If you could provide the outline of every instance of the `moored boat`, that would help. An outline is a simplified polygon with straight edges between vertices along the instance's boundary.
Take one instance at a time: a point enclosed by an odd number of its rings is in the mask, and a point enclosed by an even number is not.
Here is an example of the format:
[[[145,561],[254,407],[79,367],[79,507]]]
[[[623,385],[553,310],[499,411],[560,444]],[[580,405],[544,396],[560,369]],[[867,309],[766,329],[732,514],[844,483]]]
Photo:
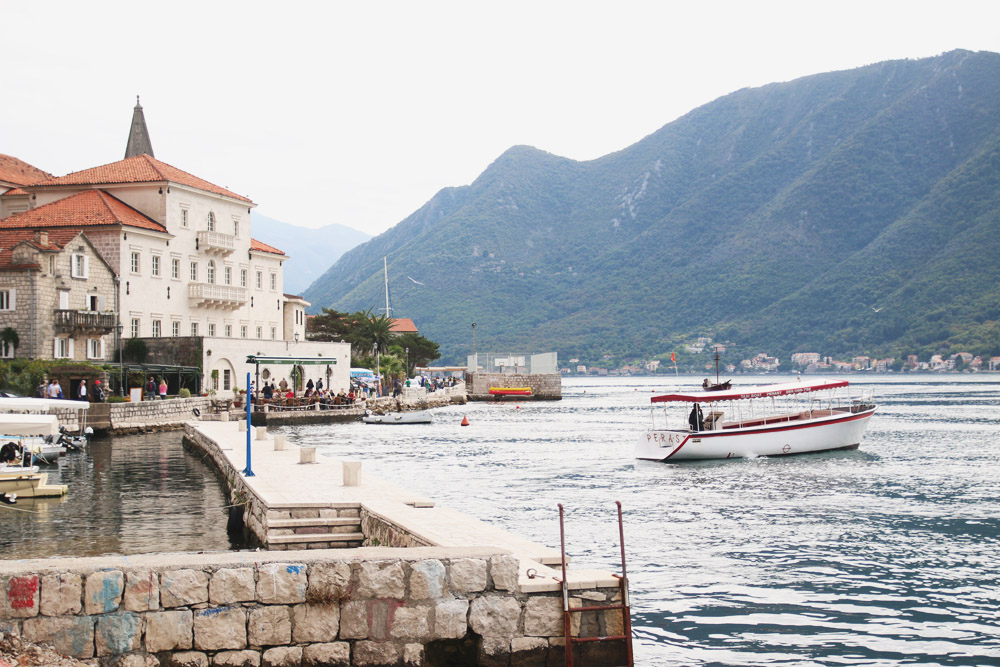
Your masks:
[[[635,448],[635,458],[662,461],[774,456],[857,448],[876,406],[868,399],[851,396],[846,389],[850,382],[822,380],[811,382],[801,381],[714,391],[681,392],[652,397],[651,404],[682,404],[687,415],[687,427],[672,424],[665,408],[662,418],[653,413],[651,427],[640,435]]]
[[[369,412],[362,418],[363,422],[369,424],[423,424],[432,423],[433,419],[431,413],[425,410],[405,412],[396,412],[384,414],[376,414]]]

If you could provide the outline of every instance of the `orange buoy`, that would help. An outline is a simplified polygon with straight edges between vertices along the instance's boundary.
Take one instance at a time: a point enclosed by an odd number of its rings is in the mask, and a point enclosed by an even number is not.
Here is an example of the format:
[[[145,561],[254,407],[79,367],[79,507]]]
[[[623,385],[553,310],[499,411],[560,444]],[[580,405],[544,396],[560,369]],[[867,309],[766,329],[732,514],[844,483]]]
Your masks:
[[[520,407],[519,405],[518,405],[515,406],[519,411]]]
[[[468,426],[470,423],[467,417],[468,416],[463,416],[463,419],[461,423],[461,426]]]

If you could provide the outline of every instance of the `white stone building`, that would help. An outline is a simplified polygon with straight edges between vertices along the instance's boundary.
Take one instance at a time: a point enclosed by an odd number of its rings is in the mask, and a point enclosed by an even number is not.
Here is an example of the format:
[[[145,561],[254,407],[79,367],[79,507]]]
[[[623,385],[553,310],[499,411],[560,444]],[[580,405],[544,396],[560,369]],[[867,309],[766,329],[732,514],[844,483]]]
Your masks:
[[[86,283],[96,299],[80,300],[72,288],[84,285],[69,267],[41,266],[37,273],[69,285],[70,302],[58,301],[70,311],[113,314],[123,338],[156,339],[170,337],[205,338],[202,366],[204,376],[203,387],[212,387],[211,377],[247,368],[244,352],[276,356],[330,356],[340,359],[328,378],[325,367],[303,367],[304,380],[324,378],[326,386],[349,387],[349,345],[305,342],[305,310],[309,302],[283,292],[283,273],[288,257],[280,250],[251,238],[250,210],[256,205],[249,199],[153,158],[140,105],[136,105],[125,159],[55,178],[18,160],[5,172],[0,160],[0,233],[33,234],[40,231],[77,230],[113,273],[110,284]],[[16,302],[17,314],[5,313],[0,299],[0,329],[14,325],[22,341],[30,330],[37,338],[31,356],[95,360],[85,355],[92,344],[78,344],[80,332],[72,332],[67,346],[53,342],[42,319],[54,317],[49,303],[22,298]],[[5,259],[11,248],[0,246],[0,286],[25,279],[27,273]],[[118,341],[114,325],[100,329],[102,359],[111,359]]]

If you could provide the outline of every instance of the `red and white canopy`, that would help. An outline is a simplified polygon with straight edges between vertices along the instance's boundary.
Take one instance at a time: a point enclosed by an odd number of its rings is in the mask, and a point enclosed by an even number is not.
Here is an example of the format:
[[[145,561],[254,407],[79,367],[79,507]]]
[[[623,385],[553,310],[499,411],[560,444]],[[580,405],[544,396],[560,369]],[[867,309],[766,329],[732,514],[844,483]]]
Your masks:
[[[750,386],[723,391],[704,391],[677,393],[651,397],[651,403],[668,402],[680,402],[703,403],[762,398],[814,392],[839,388],[848,386],[849,382],[845,380],[820,380],[811,382],[804,382],[800,381],[767,385]]]

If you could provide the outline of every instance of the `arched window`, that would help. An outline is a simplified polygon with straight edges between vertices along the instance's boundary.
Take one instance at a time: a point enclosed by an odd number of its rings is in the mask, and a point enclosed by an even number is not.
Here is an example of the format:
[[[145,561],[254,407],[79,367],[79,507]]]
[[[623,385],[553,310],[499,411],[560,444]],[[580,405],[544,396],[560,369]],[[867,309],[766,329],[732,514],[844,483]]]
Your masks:
[[[208,264],[207,271],[207,281],[210,285],[215,283],[215,265],[214,260],[210,260]]]
[[[209,212],[207,221],[208,227],[208,231],[215,231],[215,217],[214,212]]]

